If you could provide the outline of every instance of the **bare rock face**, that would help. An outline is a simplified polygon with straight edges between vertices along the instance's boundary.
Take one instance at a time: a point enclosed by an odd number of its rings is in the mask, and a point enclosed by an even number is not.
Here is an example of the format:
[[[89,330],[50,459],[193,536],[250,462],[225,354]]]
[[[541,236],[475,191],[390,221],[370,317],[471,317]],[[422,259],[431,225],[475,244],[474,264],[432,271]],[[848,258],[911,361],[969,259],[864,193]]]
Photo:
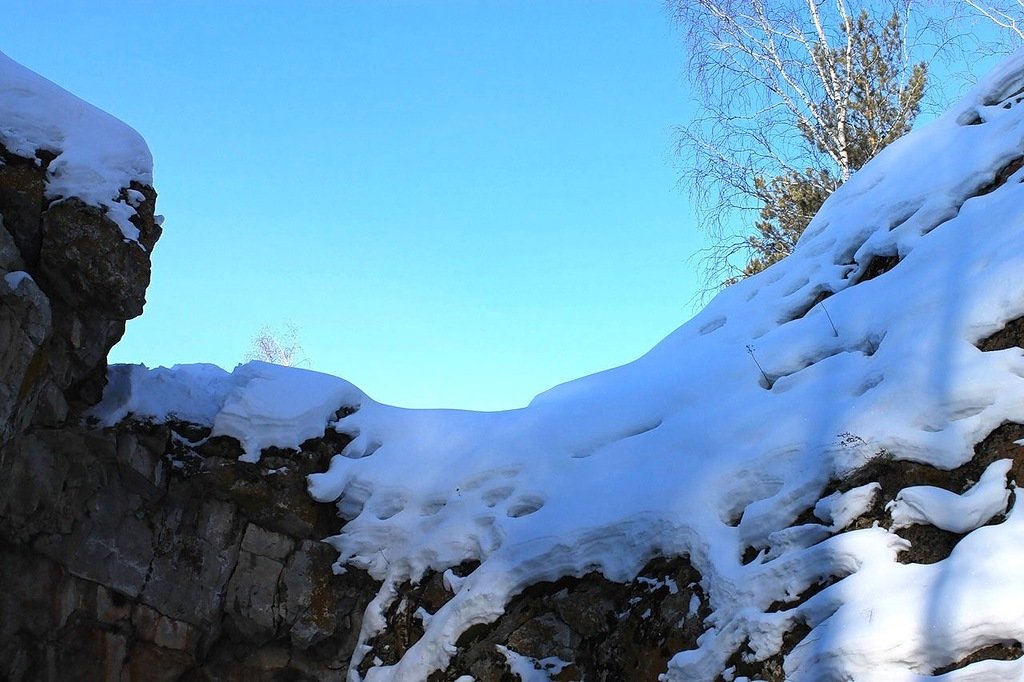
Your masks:
[[[123,335],[125,321],[141,314],[150,277],[150,254],[161,232],[154,215],[156,194],[150,187],[136,183],[122,191],[132,193],[137,214],[131,219],[140,232],[138,243],[124,240],[118,226],[100,209],[72,197],[51,203],[45,194],[47,166],[54,155],[40,151],[35,158],[19,157],[0,147],[0,325],[0,389],[0,448],[31,424],[59,425],[67,418],[69,406],[89,405],[99,399],[105,379],[107,352]]]
[[[236,461],[241,449],[230,439],[207,439],[205,431],[185,424],[160,425],[126,422],[111,430],[72,426],[30,428],[15,453],[0,465],[0,680],[61,680],[73,669],[80,679],[152,680],[203,679],[344,679],[366,605],[375,592],[370,579],[353,571],[338,577],[332,571],[335,551],[319,541],[336,524],[333,506],[313,502],[305,492],[305,475],[323,466],[336,443],[320,438],[305,443],[301,451],[269,453],[260,465]]]

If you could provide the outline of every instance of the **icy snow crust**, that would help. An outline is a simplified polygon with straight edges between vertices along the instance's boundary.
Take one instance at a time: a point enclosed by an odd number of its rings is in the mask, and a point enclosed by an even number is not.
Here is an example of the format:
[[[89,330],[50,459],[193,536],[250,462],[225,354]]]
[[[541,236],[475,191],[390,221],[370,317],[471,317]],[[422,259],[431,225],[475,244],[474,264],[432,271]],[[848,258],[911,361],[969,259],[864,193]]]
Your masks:
[[[919,680],[989,644],[1024,639],[1024,515],[1008,507],[1007,462],[996,462],[974,488],[959,496],[938,489],[910,488],[893,506],[898,519],[970,531],[947,559],[928,565],[903,565],[895,557],[908,542],[880,526],[835,534],[870,507],[879,487],[873,484],[821,499],[826,483],[884,453],[949,469],[971,459],[973,446],[1004,421],[1024,422],[1024,357],[1019,349],[983,353],[973,344],[1024,313],[1024,170],[985,194],[1000,168],[1024,152],[1024,52],[1003,64],[947,115],[892,145],[829,199],[788,260],[720,293],[705,310],[632,364],[565,384],[540,395],[527,408],[499,413],[402,409],[379,404],[346,383],[307,372],[247,364],[229,375],[198,367],[171,370],[115,369],[106,417],[169,414],[165,400],[179,404],[177,415],[204,421],[243,440],[249,454],[331,427],[354,438],[325,473],[310,477],[310,493],[320,501],[335,501],[347,523],[330,541],[339,552],[338,569],[363,568],[383,583],[367,611],[350,679],[360,679],[357,669],[402,583],[439,570],[456,596],[424,620],[425,634],[397,664],[372,666],[365,680],[422,680],[451,660],[460,632],[499,617],[510,599],[530,584],[597,570],[612,580],[629,581],[655,555],[687,555],[700,574],[712,611],[697,649],[678,652],[668,664],[668,680],[713,680],[745,641],[759,659],[779,651],[784,633],[803,622],[812,630],[784,659],[788,679]],[[1024,676],[1024,661],[981,661],[937,678],[945,680],[1016,680]],[[895,255],[902,261],[883,276],[858,283],[872,257]],[[832,576],[843,578],[792,609],[768,611]],[[829,527],[792,524],[808,508]],[[482,563],[464,578],[447,570],[471,559]],[[335,421],[331,417],[343,405],[358,410]],[[760,554],[747,565],[740,559],[750,546]],[[822,292],[833,292],[822,305],[811,306]],[[1005,511],[1002,524],[981,525]]]
[[[125,239],[137,242],[139,231],[128,219],[136,214],[135,208],[120,196],[122,188],[128,188],[132,180],[152,186],[152,158],[146,143],[138,133],[110,115],[76,97],[41,76],[18,64],[0,52],[0,141],[12,154],[34,159],[38,149],[58,155],[48,166],[46,196],[53,202],[74,196],[88,204],[105,208],[109,217],[119,226]]]

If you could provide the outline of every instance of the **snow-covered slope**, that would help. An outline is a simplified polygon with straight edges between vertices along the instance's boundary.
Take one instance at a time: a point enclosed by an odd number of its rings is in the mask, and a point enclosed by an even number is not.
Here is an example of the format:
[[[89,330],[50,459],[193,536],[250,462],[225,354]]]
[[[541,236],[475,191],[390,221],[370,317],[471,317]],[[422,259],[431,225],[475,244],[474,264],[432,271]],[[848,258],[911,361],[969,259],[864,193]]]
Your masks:
[[[911,484],[894,491],[882,524],[861,523],[886,489],[862,473],[894,462],[926,465],[918,470],[951,470],[973,459],[975,446],[1005,422],[1024,423],[1024,355],[1019,347],[983,352],[978,343],[1024,314],[1024,169],[1024,52],[1006,61],[948,114],[890,146],[829,199],[790,259],[719,294],[706,309],[637,361],[554,388],[523,409],[499,413],[399,409],[379,404],[344,382],[307,372],[248,364],[230,375],[192,368],[169,370],[115,369],[113,388],[96,415],[109,422],[126,415],[200,419],[246,444],[250,458],[268,444],[289,445],[326,426],[354,437],[326,472],[310,478],[312,496],[337,503],[346,523],[330,541],[339,551],[338,569],[362,567],[383,583],[363,622],[363,644],[384,628],[399,585],[441,571],[455,596],[423,620],[425,633],[394,665],[363,665],[366,680],[420,680],[446,665],[467,628],[498,619],[513,596],[534,583],[597,570],[614,581],[629,581],[654,556],[686,556],[699,573],[711,612],[696,648],[675,653],[665,674],[669,680],[710,680],[727,671],[737,651],[751,661],[778,653],[785,634],[803,626],[808,632],[784,657],[788,679],[918,680],[991,645],[1024,641],[1024,517],[1012,507],[1011,461],[998,458],[958,491]],[[917,524],[965,535],[948,556],[930,564],[900,562],[910,543],[895,531]],[[941,680],[1015,680],[1024,677],[1024,662],[981,659],[941,676]],[[475,559],[480,565],[463,578],[448,569]]]
[[[0,53],[0,143],[12,154],[33,159],[39,149],[57,156],[48,166],[46,194],[53,201],[75,196],[88,204],[106,208],[109,217],[118,225],[126,239],[138,241],[139,229],[128,220],[135,214],[134,205],[143,199],[141,194],[122,193],[122,188],[129,188],[132,181],[152,186],[152,157],[145,142],[138,133],[114,117],[87,103]]]

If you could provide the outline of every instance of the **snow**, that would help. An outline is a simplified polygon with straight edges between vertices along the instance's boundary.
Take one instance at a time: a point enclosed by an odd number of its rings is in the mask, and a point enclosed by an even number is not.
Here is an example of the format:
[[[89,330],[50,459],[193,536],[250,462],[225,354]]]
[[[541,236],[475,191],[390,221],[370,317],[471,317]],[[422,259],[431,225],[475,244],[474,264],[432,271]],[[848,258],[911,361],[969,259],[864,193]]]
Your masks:
[[[238,367],[230,374],[217,366],[206,364],[180,365],[170,368],[149,369],[142,365],[114,365],[110,369],[103,400],[89,415],[102,426],[111,426],[130,415],[137,419],[157,421],[179,420],[212,427],[211,436],[228,436],[238,439],[245,452],[242,461],[257,462],[264,447],[297,448],[303,441],[323,434],[335,412],[344,406],[358,405],[364,395],[347,381],[325,374],[254,361]]]
[[[894,529],[917,524],[929,524],[946,531],[961,534],[967,533],[985,524],[995,516],[1006,511],[1009,498],[1009,491],[1006,486],[1006,479],[1012,465],[1012,460],[1002,459],[989,465],[977,483],[965,493],[957,494],[944,489],[931,486],[916,486],[903,489],[889,506]]]
[[[4,274],[4,282],[11,291],[17,291],[21,283],[26,280],[34,281],[29,273],[22,271],[12,271]],[[0,223],[0,228],[2,228],[2,223]]]
[[[172,420],[178,420],[211,426],[232,387],[231,376],[221,368],[207,364],[177,365],[171,368],[148,369],[143,365],[114,365],[109,368],[103,401],[93,409],[90,415],[103,426],[111,426],[132,414],[137,418],[162,422]]]
[[[669,591],[670,594],[677,594],[679,589],[675,581],[671,578],[656,579],[643,576],[638,576],[636,579],[639,583],[647,585],[651,591],[655,591],[661,587],[666,587]]]
[[[379,404],[340,378],[255,363],[228,373],[205,366],[166,369],[113,368],[107,396],[95,414],[107,425],[126,416],[193,419],[242,441],[251,460],[269,445],[290,445],[330,427],[353,438],[325,472],[309,477],[310,495],[336,504],[346,523],[329,541],[338,551],[337,571],[361,567],[382,583],[365,616],[349,679],[361,679],[356,671],[403,583],[439,571],[455,597],[422,620],[426,632],[394,666],[372,660],[366,681],[425,679],[450,661],[461,632],[500,617],[510,599],[531,584],[597,571],[614,581],[631,581],[654,556],[689,556],[712,611],[697,649],[675,653],[666,680],[714,679],[743,645],[758,659],[778,653],[784,633],[805,622],[811,633],[784,658],[788,679],[919,680],[989,644],[1024,640],[1024,516],[1009,508],[1008,462],[995,462],[965,494],[919,486],[906,488],[890,508],[895,524],[929,523],[966,535],[948,558],[923,566],[896,561],[910,543],[883,526],[844,530],[873,504],[880,488],[875,483],[823,497],[827,484],[880,457],[952,469],[971,459],[974,446],[1003,422],[1024,423],[1024,353],[1019,349],[983,352],[974,344],[1023,314],[1024,169],[990,193],[981,192],[1024,147],[1024,51],[1012,56],[944,116],[891,145],[828,200],[789,259],[722,292],[705,309],[642,357],[625,366],[554,387],[522,409],[497,413],[405,409]],[[935,679],[1020,679],[1021,662],[981,661]],[[859,281],[872,257],[897,254],[900,264],[877,278]],[[472,559],[481,564],[462,578],[449,569]],[[797,596],[824,583],[832,583],[801,604]],[[824,523],[793,525],[808,510]],[[536,667],[511,650],[509,664]],[[832,293],[822,305],[812,305],[823,291]],[[1001,512],[1006,520],[983,526]]]
[[[522,682],[548,682],[570,664],[555,657],[549,657],[541,659],[535,659],[518,653],[502,645],[497,645],[497,649],[505,658],[512,672],[517,675]]]
[[[108,216],[117,224],[126,240],[137,242],[139,231],[130,221],[140,198],[129,193],[128,200],[120,199],[120,192],[133,181],[152,186],[152,157],[145,142],[138,133],[108,114],[85,102],[0,53],[0,141],[11,153],[28,158],[36,158],[36,150],[42,150],[57,155],[47,169],[46,197],[52,202],[75,196],[87,204],[105,208]]]
[[[815,627],[786,660],[789,680],[837,679],[841,674],[855,680],[919,680],[936,667],[950,664],[966,654],[995,643],[1024,639],[1024,591],[1021,586],[1024,563],[1024,515],[1012,512],[1003,524],[982,527],[965,537],[946,560],[928,565],[878,565],[860,571],[818,595],[805,605]],[[991,669],[991,662],[969,665],[951,679],[972,679],[967,674]],[[1020,679],[1020,664],[1005,669],[1016,672],[1010,677],[982,675],[973,679]]]
[[[833,531],[843,530],[854,520],[868,511],[880,490],[880,486],[876,481],[850,490],[844,493],[836,492],[818,501],[814,508],[815,516],[826,523],[830,524],[829,529]]]
[[[232,436],[239,440],[245,452],[243,461],[258,461],[262,449],[271,445],[296,448],[307,439],[323,435],[329,421],[341,407],[356,403],[363,395],[349,383],[335,377],[306,370],[283,371],[283,367],[259,362],[252,362],[237,369],[232,376],[236,383],[214,419],[212,435]]]

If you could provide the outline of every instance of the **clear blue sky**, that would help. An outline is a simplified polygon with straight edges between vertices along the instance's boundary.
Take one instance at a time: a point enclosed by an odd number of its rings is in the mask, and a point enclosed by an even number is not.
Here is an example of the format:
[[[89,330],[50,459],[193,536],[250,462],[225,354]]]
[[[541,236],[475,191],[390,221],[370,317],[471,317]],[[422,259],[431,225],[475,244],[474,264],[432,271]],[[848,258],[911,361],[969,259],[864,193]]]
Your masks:
[[[295,323],[312,368],[348,378],[379,400],[401,405],[493,409],[518,406],[554,384],[632,360],[690,317],[697,280],[689,257],[702,246],[684,195],[675,187],[672,126],[688,117],[681,45],[659,0],[337,2],[5,2],[4,50],[8,55],[134,126],[153,150],[159,212],[166,216],[144,317],[132,322],[111,360],[159,365],[210,361],[229,369],[242,360],[260,326]]]

